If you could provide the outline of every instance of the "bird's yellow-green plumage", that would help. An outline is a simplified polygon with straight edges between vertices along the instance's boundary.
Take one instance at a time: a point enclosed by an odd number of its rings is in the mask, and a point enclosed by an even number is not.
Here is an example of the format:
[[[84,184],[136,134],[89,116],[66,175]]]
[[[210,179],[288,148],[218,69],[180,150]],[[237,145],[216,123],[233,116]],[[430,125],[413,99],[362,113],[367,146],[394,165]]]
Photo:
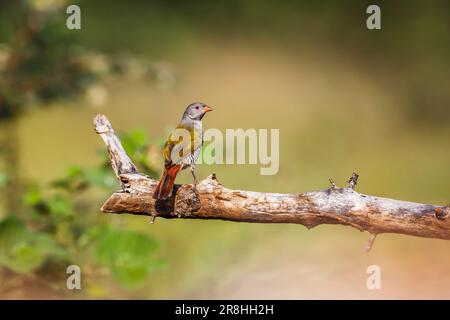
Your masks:
[[[192,124],[194,125],[180,123],[172,132],[168,138],[164,146],[163,151],[163,155],[166,163],[179,164],[189,156],[194,154],[198,148],[201,148],[203,140],[202,137],[201,122],[200,125],[200,129],[198,124]]]
[[[153,199],[162,200],[166,199],[171,195],[176,176],[180,170],[190,168],[194,179],[194,183],[197,183],[194,171],[196,161],[200,153],[203,141],[202,123],[202,119],[206,112],[213,111],[210,107],[202,103],[193,103],[187,107],[179,124],[173,131],[168,138],[163,149],[163,154],[165,162],[163,175],[153,195]]]

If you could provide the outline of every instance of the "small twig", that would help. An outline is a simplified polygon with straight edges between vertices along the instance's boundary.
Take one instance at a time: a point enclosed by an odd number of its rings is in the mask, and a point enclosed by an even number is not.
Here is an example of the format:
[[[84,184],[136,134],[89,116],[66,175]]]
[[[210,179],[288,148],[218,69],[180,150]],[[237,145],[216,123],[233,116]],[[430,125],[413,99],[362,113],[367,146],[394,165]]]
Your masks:
[[[353,172],[351,177],[350,178],[348,182],[349,184],[349,188],[353,189],[354,190],[358,180],[359,175],[357,173]]]
[[[374,242],[377,236],[377,234],[375,233],[370,233],[367,245],[366,246],[365,251],[368,252],[372,249]]]
[[[331,185],[332,189],[336,189],[336,185],[333,179],[332,179],[330,176],[329,181]]]

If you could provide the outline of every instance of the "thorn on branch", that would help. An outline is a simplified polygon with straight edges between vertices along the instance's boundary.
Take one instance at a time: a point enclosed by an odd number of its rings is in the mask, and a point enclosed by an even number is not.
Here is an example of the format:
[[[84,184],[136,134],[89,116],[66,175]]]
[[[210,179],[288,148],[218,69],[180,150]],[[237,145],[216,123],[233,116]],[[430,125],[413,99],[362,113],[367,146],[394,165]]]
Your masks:
[[[377,236],[377,234],[375,233],[371,233],[369,237],[368,242],[366,246],[365,251],[368,252],[372,249],[374,242]]]
[[[331,189],[336,189],[336,185],[333,179],[332,179],[330,176],[329,181],[331,185]]]
[[[206,180],[210,180],[211,181],[215,184],[220,184],[218,180],[218,178],[215,172],[212,172],[207,178]]]
[[[309,230],[315,227],[321,223],[317,222],[314,222],[310,221],[312,222],[305,222],[304,226]]]
[[[354,190],[358,180],[359,176],[357,173],[353,172],[351,177],[350,178],[348,182],[349,184],[349,188],[353,189]]]

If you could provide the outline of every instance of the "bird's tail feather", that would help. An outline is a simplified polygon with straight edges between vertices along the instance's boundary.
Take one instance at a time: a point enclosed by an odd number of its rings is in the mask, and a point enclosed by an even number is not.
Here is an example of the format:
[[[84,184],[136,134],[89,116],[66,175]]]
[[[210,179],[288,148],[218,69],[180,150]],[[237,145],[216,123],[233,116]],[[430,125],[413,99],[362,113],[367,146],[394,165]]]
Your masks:
[[[164,169],[164,173],[153,194],[153,198],[155,199],[164,200],[168,198],[171,194],[175,179],[181,167],[180,165],[174,165],[172,166]]]

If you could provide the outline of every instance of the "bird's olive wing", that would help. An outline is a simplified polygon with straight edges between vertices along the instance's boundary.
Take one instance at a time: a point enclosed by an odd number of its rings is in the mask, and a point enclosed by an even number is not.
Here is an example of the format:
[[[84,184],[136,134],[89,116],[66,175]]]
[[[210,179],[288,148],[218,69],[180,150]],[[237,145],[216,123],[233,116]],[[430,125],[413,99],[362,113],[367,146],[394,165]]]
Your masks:
[[[183,163],[186,159],[188,157],[194,154],[196,149],[201,148],[202,142],[202,136],[195,134],[195,131],[191,128],[182,127],[178,126],[172,133],[169,137],[164,147],[164,158],[166,162],[166,165],[179,164]]]

